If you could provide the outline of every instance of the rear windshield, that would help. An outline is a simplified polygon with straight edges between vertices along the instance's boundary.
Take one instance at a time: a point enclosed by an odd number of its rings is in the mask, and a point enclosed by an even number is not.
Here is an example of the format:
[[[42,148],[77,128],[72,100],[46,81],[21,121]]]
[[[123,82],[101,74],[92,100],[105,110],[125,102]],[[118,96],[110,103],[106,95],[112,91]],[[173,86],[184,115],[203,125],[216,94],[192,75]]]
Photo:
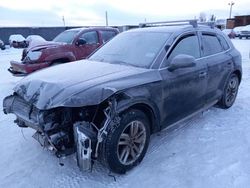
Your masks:
[[[71,44],[73,41],[75,37],[78,33],[80,31],[74,30],[70,30],[72,31],[65,31],[61,33],[52,40],[55,42],[59,42]]]
[[[160,51],[163,47],[170,35],[169,33],[153,32],[125,32],[120,34],[115,37],[109,42],[93,54],[89,59],[92,60],[105,62],[117,64],[125,64],[134,66],[138,67],[149,68],[152,63]]]

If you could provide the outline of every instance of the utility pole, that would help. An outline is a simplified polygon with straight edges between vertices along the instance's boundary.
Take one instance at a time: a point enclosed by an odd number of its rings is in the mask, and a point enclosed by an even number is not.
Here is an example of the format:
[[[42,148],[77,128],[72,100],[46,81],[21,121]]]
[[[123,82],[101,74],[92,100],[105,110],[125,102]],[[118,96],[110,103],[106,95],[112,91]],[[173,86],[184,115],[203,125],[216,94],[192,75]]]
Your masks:
[[[63,15],[62,19],[64,27],[65,27],[65,19]]]
[[[231,19],[232,10],[232,6],[235,4],[232,0],[231,2],[227,4],[230,6],[229,19]]]
[[[108,13],[109,12],[105,11],[106,24],[107,27],[108,25]]]

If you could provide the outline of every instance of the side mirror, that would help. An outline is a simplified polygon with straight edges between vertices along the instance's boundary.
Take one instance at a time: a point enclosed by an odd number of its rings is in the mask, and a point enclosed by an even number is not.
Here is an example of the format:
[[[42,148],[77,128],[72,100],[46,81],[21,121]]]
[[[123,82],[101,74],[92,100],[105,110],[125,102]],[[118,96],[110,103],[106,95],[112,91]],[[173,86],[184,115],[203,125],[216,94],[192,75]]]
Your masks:
[[[186,68],[193,67],[197,64],[195,64],[196,61],[194,57],[189,55],[182,54],[178,54],[180,55],[175,56],[172,60],[168,68],[169,71],[171,72],[177,69],[182,68]]]
[[[76,43],[77,46],[81,46],[86,44],[88,42],[84,39],[78,39]]]

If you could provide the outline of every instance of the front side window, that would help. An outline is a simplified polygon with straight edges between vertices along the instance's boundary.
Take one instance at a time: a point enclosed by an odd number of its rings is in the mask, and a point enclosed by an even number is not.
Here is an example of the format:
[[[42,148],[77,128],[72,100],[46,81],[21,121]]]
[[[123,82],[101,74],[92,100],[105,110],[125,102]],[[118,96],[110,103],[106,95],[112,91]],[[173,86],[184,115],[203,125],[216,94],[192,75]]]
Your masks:
[[[100,31],[100,32],[102,39],[103,43],[105,43],[115,36],[117,34],[113,31]]]
[[[203,55],[206,56],[211,55],[222,52],[223,50],[223,49],[217,37],[215,36],[217,35],[207,34],[202,34],[203,48]]]
[[[170,61],[176,56],[180,54],[183,54],[193,56],[195,58],[199,58],[200,56],[200,50],[198,38],[195,34],[188,34],[190,35],[186,35],[180,38],[175,45],[175,46],[171,52],[168,58],[169,62]]]
[[[98,39],[97,32],[95,31],[89,31],[91,32],[87,32],[83,34],[78,38],[81,39],[82,39],[86,41],[86,44],[96,44],[98,43]]]
[[[69,31],[65,31],[61,33],[52,40],[55,42],[60,42],[70,44],[72,43],[75,37],[79,32],[80,31],[74,30],[67,30]]]

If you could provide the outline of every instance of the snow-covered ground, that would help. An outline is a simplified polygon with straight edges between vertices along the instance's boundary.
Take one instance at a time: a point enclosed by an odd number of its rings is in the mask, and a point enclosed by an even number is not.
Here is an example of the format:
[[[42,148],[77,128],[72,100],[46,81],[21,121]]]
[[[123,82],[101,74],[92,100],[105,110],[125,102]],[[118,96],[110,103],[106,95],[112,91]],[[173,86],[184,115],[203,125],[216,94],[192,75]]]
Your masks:
[[[67,158],[59,161],[53,154],[45,150],[31,137],[34,132],[32,129],[20,129],[12,122],[16,117],[9,115],[7,116],[2,113],[2,101],[4,97],[12,93],[12,89],[16,82],[21,79],[12,76],[7,70],[10,60],[19,60],[21,55],[21,50],[15,49],[8,49],[4,51],[0,51],[0,162],[0,186],[5,188],[14,187],[36,188],[37,187],[107,187],[135,187],[208,188],[229,188],[233,187],[242,188],[246,188],[250,186],[250,62],[249,58],[250,46],[250,40],[236,40],[232,40],[238,50],[242,53],[243,61],[243,79],[239,90],[238,97],[233,107],[227,110],[212,108],[206,112],[198,115],[185,122],[151,137],[151,142],[146,156],[140,165],[125,175],[113,177],[105,168],[98,164],[95,165],[92,172],[80,172],[73,156]]]

